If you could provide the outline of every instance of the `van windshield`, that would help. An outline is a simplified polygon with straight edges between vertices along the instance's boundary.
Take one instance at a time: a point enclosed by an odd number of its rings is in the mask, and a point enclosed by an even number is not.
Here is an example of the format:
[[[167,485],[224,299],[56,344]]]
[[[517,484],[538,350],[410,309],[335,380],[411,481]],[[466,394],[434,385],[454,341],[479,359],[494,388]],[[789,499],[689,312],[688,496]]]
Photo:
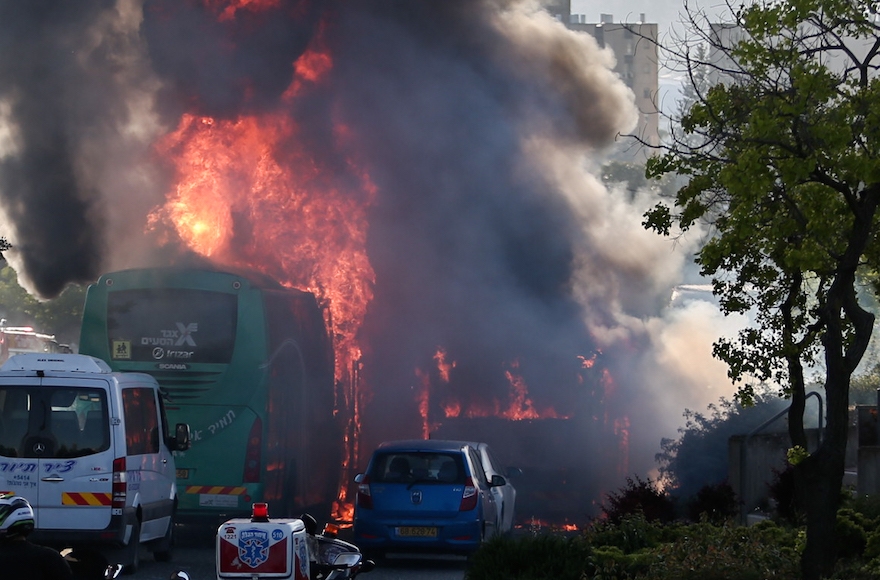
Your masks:
[[[38,458],[68,458],[85,456],[109,449],[110,443],[106,396],[104,390],[81,388],[51,388],[43,387],[0,387],[0,456]]]

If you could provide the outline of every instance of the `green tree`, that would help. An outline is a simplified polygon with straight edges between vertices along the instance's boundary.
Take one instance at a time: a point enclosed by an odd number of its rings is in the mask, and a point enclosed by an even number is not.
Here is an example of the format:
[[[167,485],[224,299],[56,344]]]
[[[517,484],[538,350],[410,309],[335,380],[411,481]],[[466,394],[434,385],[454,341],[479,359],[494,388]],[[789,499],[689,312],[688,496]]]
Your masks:
[[[874,320],[858,290],[858,274],[863,267],[877,271],[880,251],[877,209],[880,195],[880,88],[874,70],[880,62],[880,30],[877,3],[864,0],[760,0],[737,9],[728,28],[708,25],[705,15],[691,14],[689,33],[710,44],[717,82],[683,116],[681,126],[688,139],[677,139],[648,163],[647,174],[654,177],[674,173],[690,178],[670,204],[662,203],[646,214],[645,226],[669,236],[675,225],[683,231],[704,223],[710,232],[696,257],[704,275],[712,278],[714,290],[725,313],[751,312],[757,322],[733,339],[717,341],[713,353],[727,363],[741,401],[748,402],[754,394],[753,384],[768,381],[779,385],[792,400],[788,424],[792,445],[808,447],[804,427],[805,369],[820,368],[827,409],[826,431],[821,445],[795,467],[795,479],[807,516],[807,539],[801,562],[803,578],[816,579],[831,572],[835,559],[835,519],[843,477],[847,434],[850,379],[869,346]]]
[[[671,175],[659,180],[650,180],[646,177],[644,164],[629,161],[611,161],[601,167],[601,179],[606,186],[612,187],[616,184],[625,184],[629,199],[633,199],[639,190],[647,190],[657,196],[671,196],[677,187],[675,177]]]
[[[0,269],[0,317],[5,318],[9,326],[31,325],[38,331],[55,335],[60,343],[70,343],[78,340],[86,287],[79,285],[72,285],[67,288],[57,297],[51,300],[43,301],[36,299],[19,285],[15,271],[8,265]]]

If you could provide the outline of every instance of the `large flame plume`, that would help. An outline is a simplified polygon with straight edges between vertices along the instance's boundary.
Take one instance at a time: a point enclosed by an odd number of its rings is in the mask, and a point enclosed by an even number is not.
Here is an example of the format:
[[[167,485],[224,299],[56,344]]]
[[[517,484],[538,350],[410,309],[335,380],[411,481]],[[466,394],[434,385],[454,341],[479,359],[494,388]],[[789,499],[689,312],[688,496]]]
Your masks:
[[[729,389],[722,369],[693,376],[677,369],[673,353],[662,351],[696,319],[679,310],[674,327],[663,316],[672,287],[680,281],[684,256],[640,228],[640,212],[654,200],[606,190],[590,171],[619,134],[633,128],[637,115],[629,89],[612,73],[613,55],[585,34],[571,32],[531,0],[83,0],[73,3],[0,0],[0,32],[5,40],[0,71],[0,230],[16,247],[6,255],[29,290],[42,297],[56,296],[69,282],[91,282],[105,270],[181,262],[194,253],[219,265],[255,267],[286,285],[314,292],[323,306],[337,351],[338,406],[351,416],[344,480],[365,461],[358,450],[389,438],[431,435],[451,420],[497,418],[505,428],[577,426],[577,437],[606,452],[578,457],[599,480],[588,489],[613,489],[622,471],[644,469],[652,460],[661,435],[674,433],[682,408],[717,398],[706,382]],[[704,327],[717,324],[701,314]]]

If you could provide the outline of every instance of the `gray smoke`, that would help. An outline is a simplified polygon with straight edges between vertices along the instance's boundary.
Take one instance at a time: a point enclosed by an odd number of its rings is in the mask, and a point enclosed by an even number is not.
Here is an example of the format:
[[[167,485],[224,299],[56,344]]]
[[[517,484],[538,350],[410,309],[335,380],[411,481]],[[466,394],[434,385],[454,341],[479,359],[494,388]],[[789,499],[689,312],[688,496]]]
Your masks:
[[[299,122],[298,143],[313,153],[319,174],[331,186],[361,183],[347,163],[355,155],[368,169],[379,195],[371,211],[367,250],[376,275],[375,295],[363,328],[364,378],[375,394],[363,426],[373,439],[421,435],[416,403],[417,369],[429,372],[438,347],[457,363],[449,385],[433,384],[432,398],[438,405],[451,397],[477,405],[505,399],[511,388],[504,371],[514,369],[524,380],[537,410],[551,407],[595,424],[594,448],[606,448],[597,461],[614,461],[621,436],[614,419],[627,417],[633,445],[642,448],[624,468],[647,469],[659,442],[655,404],[671,399],[662,390],[691,387],[653,347],[665,329],[659,309],[677,281],[685,254],[641,229],[640,214],[653,200],[607,191],[586,168],[636,123],[632,94],[611,71],[612,56],[587,35],[573,33],[528,0],[280,0],[264,10],[239,9],[228,19],[198,0],[80,0],[72,2],[0,0],[0,232],[15,245],[8,258],[32,293],[51,298],[69,283],[93,281],[104,270],[170,262],[174,248],[144,235],[146,217],[170,188],[167,168],[152,156],[152,144],[187,112],[229,119],[249,112],[286,110]],[[293,62],[317,39],[332,53],[333,68],[293,102],[281,98],[291,79]],[[333,131],[340,122],[351,131],[342,145]],[[244,247],[251,223],[235,233]],[[621,479],[611,469],[602,486]],[[672,429],[684,405],[675,405]],[[610,387],[604,369],[616,378]]]

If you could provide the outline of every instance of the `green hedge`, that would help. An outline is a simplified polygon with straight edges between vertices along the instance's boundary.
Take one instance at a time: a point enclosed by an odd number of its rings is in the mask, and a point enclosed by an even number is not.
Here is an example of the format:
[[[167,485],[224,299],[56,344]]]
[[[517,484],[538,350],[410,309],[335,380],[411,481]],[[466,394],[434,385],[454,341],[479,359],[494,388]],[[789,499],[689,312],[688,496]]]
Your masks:
[[[619,522],[597,522],[588,529],[575,534],[525,532],[491,540],[473,555],[466,573],[467,580],[794,580],[800,579],[800,555],[805,542],[805,529],[767,520],[750,527],[713,523],[707,519],[699,523],[663,523],[647,520],[640,512],[623,517]],[[838,512],[837,527],[839,558],[832,580],[864,580],[880,578],[880,500],[857,500],[846,505]]]
[[[513,538],[509,537],[496,537],[487,542],[472,556],[466,575],[468,579],[503,580],[511,579],[528,580],[581,580],[587,572],[593,549],[583,536],[568,537],[552,534],[540,534]]]
[[[663,580],[751,580],[798,578],[798,533],[769,523],[751,527],[717,526],[707,522],[689,525],[649,522],[639,515],[626,517],[618,524],[600,523],[574,537],[553,533],[494,538],[474,554],[466,573],[467,580],[634,580],[640,579]]]

